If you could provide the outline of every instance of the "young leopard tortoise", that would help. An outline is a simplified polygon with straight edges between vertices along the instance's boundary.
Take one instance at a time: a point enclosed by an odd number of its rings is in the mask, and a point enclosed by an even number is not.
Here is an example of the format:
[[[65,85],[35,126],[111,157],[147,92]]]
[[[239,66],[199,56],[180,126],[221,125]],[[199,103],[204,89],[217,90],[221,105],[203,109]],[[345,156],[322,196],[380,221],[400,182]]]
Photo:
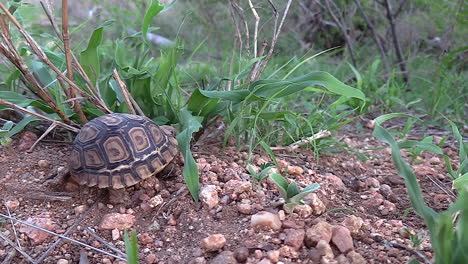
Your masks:
[[[112,191],[131,186],[163,170],[174,158],[178,152],[178,143],[168,128],[158,126],[149,119],[145,117],[135,115],[114,113],[101,116],[92,120],[83,126],[76,138],[73,145],[73,149],[69,158],[69,169],[72,179],[81,185],[94,186],[101,188],[109,188],[112,197]]]

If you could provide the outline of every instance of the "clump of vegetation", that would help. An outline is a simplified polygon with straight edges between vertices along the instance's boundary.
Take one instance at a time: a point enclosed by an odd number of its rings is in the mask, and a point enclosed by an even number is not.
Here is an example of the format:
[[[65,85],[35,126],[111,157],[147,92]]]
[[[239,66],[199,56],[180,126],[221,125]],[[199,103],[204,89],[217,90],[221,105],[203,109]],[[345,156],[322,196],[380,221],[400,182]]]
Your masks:
[[[374,132],[374,136],[380,140],[390,145],[392,152],[392,158],[400,176],[405,179],[405,184],[409,194],[412,206],[415,212],[424,219],[430,234],[431,242],[435,255],[435,263],[465,263],[468,258],[468,230],[468,209],[466,205],[468,202],[468,184],[466,184],[468,175],[468,169],[467,146],[463,141],[455,124],[451,122],[454,134],[459,144],[459,159],[458,169],[454,174],[451,164],[449,167],[450,174],[453,178],[453,186],[456,190],[456,201],[450,205],[448,209],[439,213],[427,206],[424,200],[422,192],[417,179],[409,164],[405,162],[400,153],[400,149],[409,147],[418,146],[426,150],[434,152],[438,154],[443,154],[437,145],[424,141],[396,141],[388,131],[381,126],[382,123],[391,118],[405,115],[393,114],[382,116],[376,119],[376,124]]]
[[[286,211],[293,213],[295,207],[303,202],[302,201],[306,196],[320,188],[320,186],[317,182],[306,187],[301,190],[298,185],[294,180],[290,182],[280,174],[276,173],[271,173],[269,176],[272,181],[274,182],[285,201],[285,207]]]

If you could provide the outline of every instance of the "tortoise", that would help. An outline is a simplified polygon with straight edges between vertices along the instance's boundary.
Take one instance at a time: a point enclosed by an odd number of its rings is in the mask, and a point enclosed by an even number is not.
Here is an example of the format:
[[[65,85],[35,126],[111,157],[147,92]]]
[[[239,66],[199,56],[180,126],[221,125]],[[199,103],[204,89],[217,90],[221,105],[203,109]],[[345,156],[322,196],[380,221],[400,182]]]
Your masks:
[[[112,113],[95,118],[84,125],[75,139],[68,162],[70,175],[72,179],[81,185],[94,186],[109,189],[111,201],[120,201],[119,197],[124,195],[120,191],[160,172],[171,162],[178,153],[178,145],[170,126],[158,126],[153,121],[146,117],[128,114]]]

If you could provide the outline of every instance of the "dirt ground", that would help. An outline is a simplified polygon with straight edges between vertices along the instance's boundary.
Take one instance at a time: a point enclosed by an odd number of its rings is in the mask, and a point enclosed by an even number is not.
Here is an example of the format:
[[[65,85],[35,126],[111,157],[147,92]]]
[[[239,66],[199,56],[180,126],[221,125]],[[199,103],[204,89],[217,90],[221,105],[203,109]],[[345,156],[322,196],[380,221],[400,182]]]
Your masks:
[[[107,229],[102,222],[106,214],[118,213],[118,218],[130,219],[129,227],[138,233],[140,263],[237,263],[236,260],[246,263],[405,263],[412,258],[431,259],[432,253],[423,220],[411,211],[403,179],[398,176],[392,163],[389,150],[371,136],[371,130],[366,128],[362,133],[343,131],[337,138],[368,158],[363,162],[353,152],[324,153],[318,161],[310,150],[276,153],[284,176],[299,183],[302,188],[314,182],[321,184],[320,189],[305,199],[307,206],[300,206],[292,213],[285,213],[281,205],[279,192],[270,180],[263,181],[261,185],[251,182],[246,168],[247,152],[238,152],[230,146],[224,152],[219,144],[203,144],[192,149],[199,166],[201,187],[212,185],[216,197],[209,202],[194,202],[184,186],[180,171],[172,172],[179,175],[168,179],[151,178],[127,190],[131,201],[121,205],[113,205],[109,203],[106,191],[69,184],[53,189],[43,183],[45,179],[65,169],[71,145],[42,141],[31,153],[18,149],[25,139],[17,136],[10,147],[0,147],[0,213],[22,221],[38,224],[42,220],[49,230],[93,247],[87,247],[70,240],[61,240],[51,251],[47,250],[61,237],[54,235],[36,234],[25,225],[15,222],[13,230],[10,219],[0,217],[0,262],[5,263],[30,263],[27,259],[9,245],[4,238],[8,238],[15,246],[19,243],[24,253],[36,260],[42,258],[45,263],[120,263],[118,250],[125,251],[122,227]],[[424,153],[414,168],[424,193],[426,202],[436,210],[445,209],[452,199],[449,179],[445,173],[443,158]],[[352,239],[352,249],[343,251],[334,238],[324,245],[311,242],[318,225],[326,226],[326,222],[332,226],[345,226],[350,232]],[[280,219],[282,227],[277,230],[250,226],[253,216],[262,211],[270,212]],[[256,154],[253,159],[255,166],[271,160],[267,155]],[[216,241],[207,242],[202,240],[214,234],[222,234],[226,243]],[[415,249],[409,233],[417,235],[424,240]],[[458,153],[447,145],[443,150],[456,161]],[[402,152],[409,161],[408,153]],[[97,249],[115,256],[96,251]]]

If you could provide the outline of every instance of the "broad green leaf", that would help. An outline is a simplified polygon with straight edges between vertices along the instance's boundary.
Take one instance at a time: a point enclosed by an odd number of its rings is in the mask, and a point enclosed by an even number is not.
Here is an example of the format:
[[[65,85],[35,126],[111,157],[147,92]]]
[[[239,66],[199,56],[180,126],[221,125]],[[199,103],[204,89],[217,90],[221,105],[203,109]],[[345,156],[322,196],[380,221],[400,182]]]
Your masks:
[[[374,120],[376,123],[376,124],[380,125],[386,121],[393,118],[402,117],[413,118],[418,120],[421,121],[420,119],[411,115],[402,113],[391,113],[393,114],[388,114],[382,115],[374,119]]]
[[[80,62],[84,70],[93,84],[96,84],[96,80],[100,77],[100,62],[99,57],[98,48],[101,44],[103,36],[104,27],[100,27],[93,31],[87,47],[82,53],[81,51]]]
[[[289,202],[290,199],[300,193],[299,188],[296,182],[294,181],[293,181],[288,185],[287,192],[286,202]]]
[[[199,178],[198,167],[194,159],[190,150],[190,143],[192,138],[192,134],[197,131],[202,127],[200,122],[197,117],[193,116],[185,107],[181,112],[181,122],[182,130],[176,137],[179,144],[180,151],[181,151],[184,157],[185,165],[184,163],[183,173],[185,181],[190,192],[195,201],[199,200],[198,192],[199,190]]]
[[[7,137],[11,137],[16,134],[20,132],[31,122],[40,120],[39,118],[32,116],[28,116],[24,118],[19,122],[7,133]]]
[[[303,199],[312,192],[316,190],[320,187],[320,185],[316,183],[313,184],[308,186],[299,193],[296,195],[290,198],[290,202],[295,203],[300,203],[302,199]]]
[[[206,116],[210,114],[213,114],[212,111],[216,106],[219,101],[219,99],[214,98],[210,98],[208,97],[203,95],[197,87],[192,93],[190,97],[187,102],[187,106],[188,110],[198,116]]]
[[[37,107],[46,112],[47,113],[53,113],[54,111],[46,104],[43,101],[30,99],[21,94],[9,91],[0,91],[0,98],[5,100],[18,106],[24,107],[33,106]],[[1,105],[0,106],[0,110],[1,110],[7,107],[5,107]]]
[[[411,148],[416,147],[421,149],[422,150],[428,151],[433,153],[442,155],[443,153],[442,149],[436,145],[432,143],[428,143],[419,141],[411,140],[405,140],[407,141],[402,141],[398,142],[399,149],[400,148],[408,149]]]
[[[287,197],[287,190],[289,185],[286,179],[281,175],[277,173],[271,173],[269,176],[269,177],[276,185],[277,186],[280,193],[286,201]]]
[[[150,5],[144,16],[143,20],[142,29],[143,36],[146,40],[146,35],[152,19],[155,16],[159,13],[164,9],[164,6],[160,4],[159,0],[152,0]]]
[[[453,181],[452,187],[457,190],[462,191],[462,189],[466,189],[464,190],[468,191],[468,173],[465,173],[465,174],[457,178]]]

